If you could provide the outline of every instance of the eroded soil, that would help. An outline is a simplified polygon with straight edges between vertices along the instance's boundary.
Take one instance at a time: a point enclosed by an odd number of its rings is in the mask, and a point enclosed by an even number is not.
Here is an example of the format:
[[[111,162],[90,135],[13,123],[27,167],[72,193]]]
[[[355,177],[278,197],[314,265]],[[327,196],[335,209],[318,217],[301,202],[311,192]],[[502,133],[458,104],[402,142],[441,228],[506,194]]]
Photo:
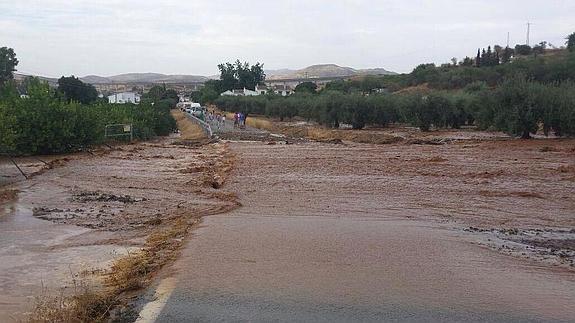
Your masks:
[[[477,235],[477,242],[505,252],[512,249],[522,255],[573,268],[575,256],[570,243],[575,225],[575,172],[571,171],[575,163],[575,140],[462,140],[442,145],[418,145],[402,143],[385,145],[373,145],[352,143],[333,145],[314,143],[299,145],[283,145],[271,146],[261,145],[239,146],[242,152],[241,157],[249,165],[261,165],[257,171],[265,174],[270,169],[280,173],[269,177],[274,183],[266,183],[276,189],[259,191],[257,187],[263,183],[250,183],[248,190],[254,191],[266,207],[262,212],[273,215],[283,205],[290,205],[292,214],[312,215],[330,208],[335,216],[359,216],[366,207],[375,207],[380,217],[389,217],[436,220],[457,225]],[[561,243],[542,243],[538,240],[565,241]],[[517,243],[524,244],[528,251],[516,248]],[[243,203],[249,203],[244,196],[239,196]],[[300,185],[303,177],[306,185]],[[502,243],[494,243],[499,237]]]
[[[186,142],[176,136],[150,142],[102,147],[87,154],[77,154],[58,158],[58,165],[34,164],[36,175],[4,187],[0,195],[6,208],[1,209],[0,246],[3,263],[0,267],[0,320],[17,319],[34,304],[34,297],[43,293],[42,286],[50,288],[48,293],[61,294],[60,288],[74,286],[74,279],[83,279],[87,273],[105,273],[112,262],[117,258],[150,243],[149,238],[151,234],[161,237],[162,230],[170,230],[175,223],[186,222],[190,225],[197,223],[202,216],[224,212],[237,207],[239,203],[235,195],[220,189],[232,168],[234,157],[224,143]],[[155,248],[163,248],[172,241],[158,241]]]
[[[145,230],[149,225],[158,225],[183,215],[194,217],[221,212],[237,204],[232,195],[223,198],[213,187],[230,171],[233,158],[227,151],[225,144],[213,144],[197,147],[189,147],[160,141],[117,147],[111,151],[92,157],[70,162],[64,167],[52,171],[37,179],[32,179],[33,187],[27,190],[28,203],[33,207],[35,216],[50,221],[109,231],[131,231],[139,229]]]
[[[306,143],[289,145],[252,142],[234,142],[229,144],[238,157],[237,167],[225,188],[237,192],[243,206],[229,213],[206,218],[178,259],[154,295],[166,295],[155,314],[159,321],[260,321],[379,322],[384,321],[439,322],[511,322],[570,321],[575,313],[572,305],[575,299],[572,261],[566,248],[571,247],[574,203],[572,175],[562,171],[573,162],[573,140],[489,141],[456,140],[439,145],[399,143],[386,145],[357,144],[344,141],[338,144]],[[520,246],[530,247],[525,259],[505,254],[512,250],[517,253]],[[565,256],[555,255],[537,256],[547,248],[562,249]],[[527,244],[524,239],[540,239],[544,244]]]

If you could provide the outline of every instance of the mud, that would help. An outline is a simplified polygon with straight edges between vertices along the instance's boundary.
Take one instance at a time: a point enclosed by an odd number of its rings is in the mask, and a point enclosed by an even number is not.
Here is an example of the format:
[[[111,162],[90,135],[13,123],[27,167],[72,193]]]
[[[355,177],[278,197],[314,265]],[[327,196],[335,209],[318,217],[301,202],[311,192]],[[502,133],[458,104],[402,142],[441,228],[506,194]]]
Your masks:
[[[71,161],[64,167],[55,169],[45,174],[41,178],[29,180],[30,187],[27,191],[28,202],[34,210],[34,216],[57,223],[72,224],[88,228],[112,231],[122,231],[145,230],[150,223],[161,223],[184,215],[194,217],[210,214],[229,207],[229,201],[221,202],[212,196],[206,181],[219,183],[225,177],[220,174],[228,172],[232,157],[226,154],[225,144],[212,144],[196,147],[173,145],[169,142],[152,142],[119,147],[104,154]],[[197,169],[197,172],[188,172],[189,169]]]
[[[90,154],[69,155],[61,164],[36,163],[23,169],[32,170],[37,174],[26,180],[15,177],[14,183],[0,189],[4,205],[11,205],[0,213],[0,253],[2,260],[0,279],[0,321],[19,319],[34,304],[34,298],[43,292],[42,286],[49,288],[49,292],[57,294],[69,287],[80,272],[98,273],[107,270],[112,261],[132,250],[141,248],[151,234],[182,219],[188,219],[188,223],[197,223],[200,217],[233,209],[239,204],[235,195],[212,187],[222,186],[233,165],[234,157],[224,143],[209,143],[197,145],[182,145],[179,135],[157,141],[99,148]],[[188,173],[186,169],[197,169]]]
[[[572,162],[571,148],[575,141],[519,141],[455,142],[442,145],[380,145],[311,143],[292,145],[271,145],[253,142],[235,142],[230,145],[238,157],[238,165],[225,189],[237,191],[243,206],[229,213],[206,218],[189,242],[167,279],[178,280],[169,291],[158,321],[266,321],[378,322],[382,321],[507,322],[570,321],[575,314],[574,270],[531,256],[522,257],[506,252],[528,240],[552,241],[560,238],[568,244],[573,224],[573,182],[564,179],[558,168]],[[541,145],[554,146],[556,152],[540,152]],[[481,195],[482,191],[499,193],[495,195]],[[508,247],[498,249],[496,243]]]
[[[571,173],[563,171],[573,165],[575,140],[489,140],[483,141],[465,140],[443,145],[410,145],[403,143],[380,146],[349,143],[342,145],[315,144],[274,146],[237,144],[248,165],[264,165],[257,170],[264,174],[270,169],[279,169],[279,174],[272,177],[270,185],[282,190],[258,192],[257,187],[263,183],[250,183],[266,206],[265,212],[273,215],[280,205],[294,202],[292,214],[312,214],[331,208],[334,215],[353,216],[369,205],[377,206],[378,216],[430,220],[453,224],[462,229],[474,227],[484,230],[494,230],[502,241],[509,241],[515,236],[499,232],[506,230],[551,230],[555,233],[550,239],[571,239],[570,234],[562,234],[575,228],[575,185]],[[569,256],[548,258],[545,262],[572,268],[574,256],[559,247],[556,254]],[[499,251],[502,244],[495,244],[496,236],[485,235],[477,242]],[[518,248],[518,254],[525,253],[533,260],[541,260],[540,250]],[[275,158],[269,157],[267,151],[277,153]],[[305,187],[300,184],[301,178],[307,179]],[[552,151],[542,151],[542,147],[552,147]],[[333,203],[337,198],[344,199],[343,203]],[[509,248],[515,244],[506,243]]]

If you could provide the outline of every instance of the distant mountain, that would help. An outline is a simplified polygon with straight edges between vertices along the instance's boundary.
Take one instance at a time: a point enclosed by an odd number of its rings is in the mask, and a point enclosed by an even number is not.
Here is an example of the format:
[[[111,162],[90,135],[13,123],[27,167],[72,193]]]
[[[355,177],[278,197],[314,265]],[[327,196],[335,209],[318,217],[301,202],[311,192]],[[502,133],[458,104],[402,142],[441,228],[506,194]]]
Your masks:
[[[82,77],[81,80],[86,83],[94,84],[107,83],[111,83],[111,80],[105,77],[103,77],[95,75],[87,75],[89,76]]]
[[[40,80],[45,81],[52,85],[57,84],[58,80],[59,79],[46,77],[40,76],[35,76],[38,77]],[[17,81],[21,81],[28,77],[33,76],[31,75],[27,75],[18,73],[14,73],[14,79]]]
[[[83,82],[94,84],[113,83],[183,83],[204,82],[208,80],[208,78],[203,76],[189,75],[170,75],[155,73],[129,73],[106,77],[91,75],[80,78]]]
[[[307,78],[340,77],[368,75],[391,75],[396,73],[388,71],[382,68],[366,69],[356,69],[349,67],[343,67],[333,64],[323,64],[319,65],[314,65],[298,70],[285,69],[271,70],[266,70],[267,80],[273,80]],[[205,82],[211,79],[219,79],[219,75],[210,76],[186,75],[169,75],[157,73],[129,73],[105,77],[96,75],[90,75],[80,78],[83,82],[93,84],[112,84],[116,83],[120,84],[133,83],[190,83]],[[57,79],[53,78],[39,77],[47,81],[51,84],[57,84]],[[15,78],[22,79],[27,75],[15,74]]]
[[[267,79],[272,80],[288,79],[307,78],[341,77],[368,75],[393,75],[397,73],[388,71],[382,68],[366,69],[356,69],[349,67],[344,67],[333,64],[321,64],[319,65],[314,65],[298,70],[283,69],[275,70],[266,70]]]

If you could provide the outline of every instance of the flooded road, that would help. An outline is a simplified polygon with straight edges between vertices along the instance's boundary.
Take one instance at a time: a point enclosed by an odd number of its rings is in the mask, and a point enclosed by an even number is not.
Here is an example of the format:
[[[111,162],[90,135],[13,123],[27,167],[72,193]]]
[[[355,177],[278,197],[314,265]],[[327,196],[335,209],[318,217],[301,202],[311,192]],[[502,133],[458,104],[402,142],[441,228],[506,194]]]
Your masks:
[[[506,257],[462,241],[452,232],[417,222],[366,218],[347,219],[329,216],[321,217],[279,217],[255,216],[236,212],[229,216],[209,217],[175,268],[179,281],[158,322],[187,321],[320,321],[327,322],[374,321],[555,321],[568,321],[574,317],[575,283],[570,273],[549,273],[540,268],[519,263]]]
[[[313,321],[336,322],[364,321],[467,321],[568,322],[575,316],[575,276],[571,270],[509,256],[478,245],[469,234],[460,228],[467,224],[497,225],[504,221],[525,227],[536,227],[547,220],[536,215],[546,205],[553,204],[556,217],[551,222],[557,227],[570,225],[573,220],[569,215],[572,199],[557,201],[552,197],[536,200],[505,193],[517,189],[498,175],[494,181],[462,175],[492,172],[494,167],[506,167],[509,175],[524,165],[513,165],[515,157],[487,150],[501,162],[493,164],[479,162],[478,151],[462,152],[463,148],[391,146],[377,147],[368,145],[348,146],[309,144],[283,146],[258,143],[233,143],[232,148],[238,155],[238,166],[227,190],[237,191],[243,207],[228,214],[206,217],[202,227],[196,231],[168,278],[174,287],[166,293],[165,305],[157,318],[157,322],[212,321]],[[551,175],[527,171],[526,176],[515,179],[543,196],[560,183],[536,184]],[[502,198],[478,194],[482,190],[497,190]],[[422,163],[438,155],[442,156],[442,167],[436,167],[437,162]],[[542,164],[558,165],[556,160],[540,160]],[[456,165],[456,159],[464,161],[465,165]]]

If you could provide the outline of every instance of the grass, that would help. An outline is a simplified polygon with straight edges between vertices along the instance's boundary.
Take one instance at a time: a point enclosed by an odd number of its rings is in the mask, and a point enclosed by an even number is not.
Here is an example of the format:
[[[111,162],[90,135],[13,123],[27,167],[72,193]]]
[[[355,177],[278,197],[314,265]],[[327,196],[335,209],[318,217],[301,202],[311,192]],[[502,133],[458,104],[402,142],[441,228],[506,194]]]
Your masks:
[[[28,322],[38,323],[67,322],[107,322],[110,309],[117,303],[109,292],[95,291],[85,282],[78,282],[74,279],[74,289],[71,296],[66,295],[63,289],[59,295],[50,295],[47,290],[43,288],[42,294],[35,298],[35,304],[33,312],[28,316]]]
[[[260,129],[283,134],[291,137],[300,138],[305,138],[317,141],[324,142],[349,141],[361,143],[384,144],[389,144],[398,142],[403,139],[393,136],[381,132],[362,130],[353,130],[331,129],[320,126],[312,126],[308,125],[300,126],[292,126],[277,122],[265,117],[257,116],[249,116],[246,120],[246,125]],[[233,120],[234,113],[225,113],[227,119]]]
[[[130,253],[114,261],[109,271],[104,274],[102,287],[98,289],[84,282],[79,283],[74,279],[74,289],[70,295],[63,290],[58,296],[51,295],[45,290],[35,301],[34,309],[28,318],[28,322],[34,323],[63,322],[67,323],[80,322],[108,322],[114,309],[122,304],[122,296],[147,286],[153,277],[154,273],[167,264],[175,260],[180,249],[190,228],[200,220],[194,219],[190,221],[182,216],[169,225],[158,229],[148,237],[142,250]]]
[[[180,139],[185,140],[198,140],[208,138],[201,126],[189,120],[182,111],[178,110],[172,110],[171,113],[176,121],[181,136]]]

